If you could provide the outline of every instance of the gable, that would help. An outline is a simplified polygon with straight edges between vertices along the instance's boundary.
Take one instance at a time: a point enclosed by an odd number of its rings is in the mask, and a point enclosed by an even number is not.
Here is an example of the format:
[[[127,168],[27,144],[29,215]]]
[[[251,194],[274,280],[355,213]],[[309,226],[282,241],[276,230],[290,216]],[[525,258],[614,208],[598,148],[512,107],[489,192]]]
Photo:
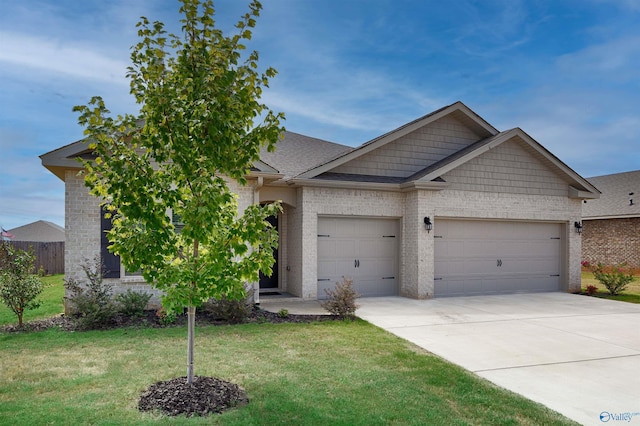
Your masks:
[[[470,191],[508,193],[517,194],[560,196],[567,196],[569,192],[569,181],[553,167],[536,151],[518,135],[504,142],[442,175],[442,178],[450,184],[448,189]]]
[[[405,178],[453,154],[483,138],[483,136],[470,129],[457,118],[452,115],[448,115],[434,121],[374,150],[330,170],[329,173]]]

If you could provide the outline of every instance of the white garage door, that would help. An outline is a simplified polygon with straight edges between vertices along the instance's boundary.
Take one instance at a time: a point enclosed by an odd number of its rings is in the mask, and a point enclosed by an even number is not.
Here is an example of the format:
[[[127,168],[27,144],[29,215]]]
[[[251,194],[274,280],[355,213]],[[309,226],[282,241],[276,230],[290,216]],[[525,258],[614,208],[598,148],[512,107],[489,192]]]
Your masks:
[[[341,280],[343,276],[352,278],[356,291],[364,296],[385,296],[397,294],[397,267],[398,221],[385,219],[351,218],[339,218],[319,217],[318,225],[318,299],[327,298],[324,289],[335,287],[335,283]]]
[[[434,273],[435,297],[466,295],[529,292],[557,291],[561,288],[562,254],[563,241],[562,234],[563,226],[557,223],[448,220],[436,220],[434,228],[435,248],[435,269]]]

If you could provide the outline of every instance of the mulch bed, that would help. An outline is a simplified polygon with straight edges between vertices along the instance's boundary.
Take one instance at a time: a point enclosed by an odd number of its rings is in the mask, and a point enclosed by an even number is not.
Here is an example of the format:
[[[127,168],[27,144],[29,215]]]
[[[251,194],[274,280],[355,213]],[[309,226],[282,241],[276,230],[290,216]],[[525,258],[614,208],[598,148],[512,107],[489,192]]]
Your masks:
[[[186,376],[166,381],[158,382],[149,387],[140,397],[138,407],[139,411],[147,411],[158,410],[169,416],[183,415],[190,417],[195,415],[204,416],[214,413],[220,413],[227,409],[247,404],[249,400],[245,391],[237,385],[217,378],[200,376],[195,376],[192,384],[188,384]]]
[[[171,324],[163,323],[155,310],[147,310],[142,317],[134,318],[124,317],[119,315],[114,318],[112,322],[102,325],[99,329],[114,329],[128,327],[143,327],[160,328],[182,326],[187,323],[187,314],[177,316],[175,322]],[[239,323],[303,323],[335,320],[339,318],[332,315],[308,315],[290,314],[282,316],[275,313],[263,310],[255,306],[248,317]],[[26,322],[21,328],[15,324],[0,326],[0,332],[33,332],[42,331],[53,328],[68,331],[83,331],[77,328],[74,318],[62,315],[49,318]],[[196,315],[196,326],[209,325],[226,325],[238,323],[215,317],[203,310],[197,310]]]
[[[237,385],[214,377],[195,376],[192,384],[187,384],[186,376],[153,384],[141,395],[138,406],[139,411],[158,410],[169,416],[184,415],[188,417],[195,416],[204,416],[247,404],[249,400],[245,391]],[[291,314],[283,316],[254,307],[248,318],[242,323],[305,323],[321,321],[332,321],[340,318],[332,315],[299,315]],[[187,321],[186,315],[179,315],[172,325],[163,324],[155,311],[145,311],[144,316],[137,318],[116,317],[113,322],[103,325],[102,329],[111,329],[127,327],[168,327],[185,325]],[[54,328],[66,331],[78,331],[73,318],[62,315],[43,320],[27,322],[21,327],[10,325],[0,327],[1,332],[33,332]],[[196,325],[230,325],[230,322],[212,316],[202,309],[196,313]]]

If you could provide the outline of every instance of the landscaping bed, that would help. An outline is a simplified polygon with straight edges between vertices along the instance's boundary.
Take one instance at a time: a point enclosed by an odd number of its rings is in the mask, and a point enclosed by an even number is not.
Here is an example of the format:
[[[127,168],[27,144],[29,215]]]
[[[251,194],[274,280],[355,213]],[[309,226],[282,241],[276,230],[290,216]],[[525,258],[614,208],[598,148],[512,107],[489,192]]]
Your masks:
[[[311,315],[289,314],[284,315],[263,310],[258,307],[254,307],[247,318],[241,321],[230,321],[213,316],[205,310],[196,310],[196,326],[209,325],[225,325],[243,323],[307,323],[321,321],[332,321],[339,318],[332,315]],[[117,314],[113,321],[103,324],[99,329],[112,329],[126,327],[146,327],[159,328],[185,325],[188,319],[186,314],[176,316],[175,321],[168,324],[163,321],[156,310],[146,310],[141,317],[128,317]],[[62,314],[54,317],[27,322],[21,328],[16,324],[11,324],[0,327],[0,332],[27,332],[42,331],[52,328],[60,329],[66,331],[80,331],[77,327],[73,317]]]

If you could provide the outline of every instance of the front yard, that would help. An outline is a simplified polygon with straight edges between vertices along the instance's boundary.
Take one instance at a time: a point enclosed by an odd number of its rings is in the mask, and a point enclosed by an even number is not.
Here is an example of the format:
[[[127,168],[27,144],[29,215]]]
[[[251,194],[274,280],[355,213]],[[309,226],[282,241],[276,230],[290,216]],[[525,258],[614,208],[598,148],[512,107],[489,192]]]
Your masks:
[[[218,415],[197,419],[174,418],[139,412],[136,406],[140,393],[154,382],[184,375],[186,332],[184,327],[160,329],[126,329],[72,333],[53,330],[36,333],[0,333],[0,354],[3,384],[0,388],[0,419],[12,419],[13,424],[302,424],[386,425],[391,424],[573,424],[560,415],[540,405],[497,387],[363,321],[302,324],[252,324],[198,328],[196,332],[196,374],[215,376],[240,384],[247,390],[250,400],[249,405]]]
[[[303,424],[381,424],[574,424],[569,420],[540,405],[504,390],[363,321],[301,324],[255,324],[198,327],[196,331],[196,374],[219,377],[244,386],[251,402],[246,406],[205,418],[175,418],[137,411],[138,396],[152,383],[185,375],[186,329],[182,327],[157,329],[137,328],[72,333],[56,330],[33,333],[0,333],[0,358],[2,381],[0,388],[0,419],[10,419],[13,424]],[[28,320],[54,315],[62,311],[62,276],[46,278],[53,282],[43,295],[43,306],[27,315]],[[624,294],[612,299],[640,303],[640,282],[634,281]],[[15,318],[3,305],[0,309],[0,325],[14,323]],[[583,276],[583,288],[590,284],[601,287],[588,271]]]
[[[185,375],[186,358],[186,328],[130,328],[105,331],[67,332],[53,329],[34,333],[0,333],[0,363],[2,367],[0,393],[0,419],[11,419],[11,424],[222,424],[226,425],[291,424],[317,425],[462,424],[573,424],[570,420],[540,405],[500,388],[359,319],[353,322],[328,322],[304,324],[249,324],[229,326],[205,326],[196,328],[196,374],[218,377],[239,384],[247,390],[251,402],[246,406],[205,418],[175,418],[137,411],[138,396],[152,383]],[[62,310],[62,277],[58,275],[43,297],[43,306],[29,315],[30,319],[54,315]],[[15,323],[15,319],[5,307],[0,307],[0,323]]]

